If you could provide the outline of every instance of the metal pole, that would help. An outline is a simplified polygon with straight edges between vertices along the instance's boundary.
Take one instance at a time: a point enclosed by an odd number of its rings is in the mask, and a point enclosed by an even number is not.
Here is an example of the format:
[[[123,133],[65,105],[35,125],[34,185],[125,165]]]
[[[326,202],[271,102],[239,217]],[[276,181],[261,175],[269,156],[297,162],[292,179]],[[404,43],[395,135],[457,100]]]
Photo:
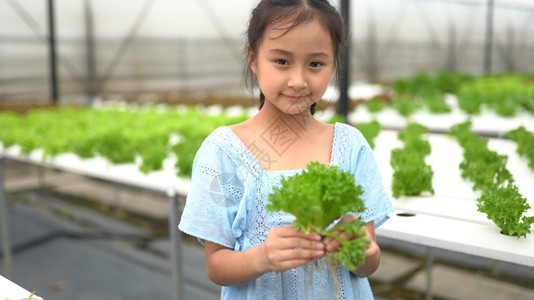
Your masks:
[[[169,232],[171,244],[171,259],[172,277],[174,284],[174,299],[179,300],[183,299],[182,268],[182,249],[181,244],[182,238],[181,231],[177,227],[181,218],[181,213],[180,211],[178,197],[175,190],[171,188],[166,192],[169,200]]]
[[[338,106],[338,114],[348,120],[349,101],[348,96],[348,91],[350,83],[350,49],[351,51],[350,43],[350,36],[349,32],[350,26],[350,4],[349,0],[341,0],[341,14],[344,21],[345,39],[346,44],[345,46],[343,59],[341,67],[340,90],[340,94]]]
[[[59,101],[58,81],[57,76],[56,41],[55,29],[54,8],[54,0],[48,0],[48,26],[49,34],[48,38],[49,42],[49,54],[50,74],[51,96],[52,101],[54,105],[58,105]]]
[[[3,258],[5,269],[5,277],[13,281],[12,264],[12,257],[8,225],[6,199],[5,195],[4,180],[3,172],[4,170],[4,160],[6,159],[0,156],[0,223],[2,239],[2,244]]]
[[[494,0],[488,0],[487,3],[486,29],[485,45],[484,52],[484,73],[487,74],[491,73],[492,69],[492,58],[493,36],[493,27],[494,5]]]
[[[85,10],[85,20],[86,42],[86,57],[87,79],[86,93],[87,95],[87,104],[91,105],[95,97],[96,93],[96,88],[95,83],[96,81],[95,58],[94,35],[93,16],[91,4],[91,0],[84,0]]]
[[[426,269],[427,273],[426,284],[426,300],[431,300],[433,297],[432,279],[433,265],[433,248],[429,247],[427,247],[426,260]]]

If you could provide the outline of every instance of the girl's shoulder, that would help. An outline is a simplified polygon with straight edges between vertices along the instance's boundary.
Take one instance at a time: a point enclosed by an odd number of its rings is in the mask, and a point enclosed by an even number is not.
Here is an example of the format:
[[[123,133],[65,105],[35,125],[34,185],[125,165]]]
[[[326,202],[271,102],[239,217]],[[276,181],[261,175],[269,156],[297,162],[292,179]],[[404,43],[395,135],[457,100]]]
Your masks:
[[[360,131],[360,130],[355,127],[345,123],[335,123],[335,133],[336,137],[334,138],[340,138],[346,140],[351,144],[357,144],[366,143],[366,141],[363,135]]]
[[[239,160],[240,154],[242,154],[244,150],[244,146],[242,142],[228,126],[220,126],[215,129],[206,137],[202,143],[201,148],[207,149],[205,151],[211,152],[215,151],[214,155],[215,154],[223,154],[232,160],[235,161]]]
[[[229,128],[225,126],[220,126],[213,130],[202,142],[197,153],[197,157],[199,154],[206,155],[220,155],[224,153],[228,154],[232,152],[231,150],[237,148],[234,141],[232,136],[233,134]]]
[[[226,126],[220,126],[215,129],[204,139],[197,152],[195,157],[195,161],[203,164],[216,165],[220,167],[229,168],[237,163],[239,155],[238,155],[240,147],[233,136],[233,132]]]
[[[220,126],[215,129],[205,138],[204,142],[211,142],[218,143],[228,138],[230,132],[229,127],[225,126]]]

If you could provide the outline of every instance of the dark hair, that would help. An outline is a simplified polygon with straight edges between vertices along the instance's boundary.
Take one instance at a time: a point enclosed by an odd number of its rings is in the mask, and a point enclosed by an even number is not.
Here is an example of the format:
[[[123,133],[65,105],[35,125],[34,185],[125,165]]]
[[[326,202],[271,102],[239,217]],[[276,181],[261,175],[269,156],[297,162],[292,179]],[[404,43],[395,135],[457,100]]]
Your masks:
[[[261,0],[260,2],[252,12],[247,32],[247,45],[254,56],[257,54],[258,48],[262,38],[266,30],[271,24],[288,20],[294,21],[285,31],[281,36],[296,27],[316,19],[320,22],[330,35],[334,50],[335,72],[336,81],[339,80],[341,75],[340,64],[344,48],[346,35],[344,33],[344,28],[342,18],[335,8],[330,4],[328,0]],[[248,63],[245,63],[244,78],[247,85],[250,89],[256,83],[256,79]],[[260,109],[263,107],[265,99],[264,95],[260,90]],[[310,109],[313,115],[315,111],[315,102]]]

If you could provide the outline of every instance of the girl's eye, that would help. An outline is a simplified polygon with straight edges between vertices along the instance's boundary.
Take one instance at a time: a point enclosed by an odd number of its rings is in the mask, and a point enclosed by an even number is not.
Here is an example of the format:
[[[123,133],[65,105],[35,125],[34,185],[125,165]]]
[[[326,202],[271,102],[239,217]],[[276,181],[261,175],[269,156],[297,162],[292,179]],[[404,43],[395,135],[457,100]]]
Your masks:
[[[288,61],[284,59],[276,59],[275,62],[276,64],[283,65],[288,65]]]
[[[311,64],[310,62],[310,67],[315,68],[319,67],[323,65],[321,62],[312,62]]]

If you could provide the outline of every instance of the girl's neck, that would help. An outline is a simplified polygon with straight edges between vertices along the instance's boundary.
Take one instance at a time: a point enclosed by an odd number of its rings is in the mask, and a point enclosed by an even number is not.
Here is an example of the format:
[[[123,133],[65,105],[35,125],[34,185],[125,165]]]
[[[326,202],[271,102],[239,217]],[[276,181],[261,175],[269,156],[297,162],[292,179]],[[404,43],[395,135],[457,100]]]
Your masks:
[[[275,106],[267,102],[266,102],[260,111],[254,117],[255,121],[259,128],[267,129],[273,124],[277,123],[281,121],[288,126],[290,126],[292,130],[301,135],[305,135],[307,133],[312,132],[319,126],[323,124],[314,118],[309,110],[309,109],[297,114],[288,114],[282,111]]]

